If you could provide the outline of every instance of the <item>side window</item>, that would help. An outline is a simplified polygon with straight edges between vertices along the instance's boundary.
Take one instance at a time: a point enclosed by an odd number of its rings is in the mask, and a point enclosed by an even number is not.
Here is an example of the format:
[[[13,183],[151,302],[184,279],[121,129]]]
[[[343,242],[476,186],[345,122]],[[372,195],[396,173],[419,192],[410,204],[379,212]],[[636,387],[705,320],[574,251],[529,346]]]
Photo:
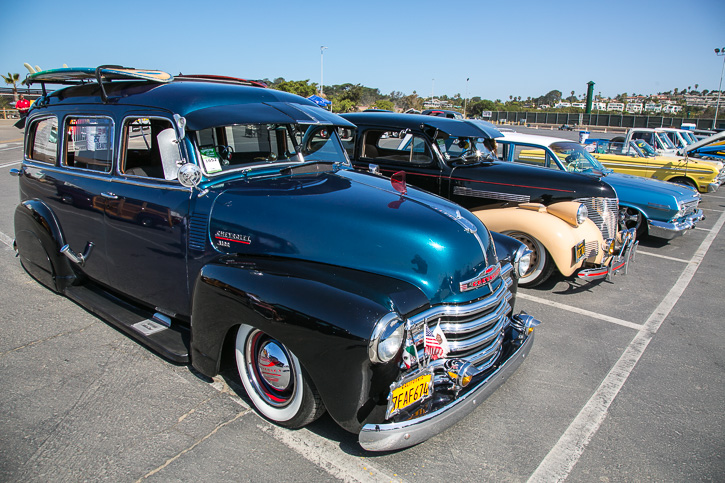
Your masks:
[[[40,120],[32,124],[29,128],[28,158],[40,162],[55,164],[57,158],[58,140],[58,120],[54,117]]]
[[[547,156],[545,150],[541,148],[530,146],[521,146],[517,145],[514,147],[513,160],[514,162],[531,165],[543,167],[547,166]]]
[[[173,127],[169,120],[152,118],[129,118],[124,121],[122,146],[123,152],[120,167],[120,172],[125,175],[159,179],[175,180],[178,172],[178,162],[181,158],[179,147]]]
[[[354,157],[354,149],[356,137],[356,130],[349,128],[339,128],[338,131],[341,141],[346,152],[351,159]]]
[[[66,137],[65,150],[63,158],[63,165],[65,166],[107,173],[111,170],[113,150],[113,123],[111,119],[105,118],[95,118],[73,117],[67,119],[64,132]]]
[[[432,155],[429,147],[423,138],[408,133],[401,136],[401,132],[370,130],[365,133],[362,154],[363,157],[384,162],[405,165],[429,165],[433,160]]]

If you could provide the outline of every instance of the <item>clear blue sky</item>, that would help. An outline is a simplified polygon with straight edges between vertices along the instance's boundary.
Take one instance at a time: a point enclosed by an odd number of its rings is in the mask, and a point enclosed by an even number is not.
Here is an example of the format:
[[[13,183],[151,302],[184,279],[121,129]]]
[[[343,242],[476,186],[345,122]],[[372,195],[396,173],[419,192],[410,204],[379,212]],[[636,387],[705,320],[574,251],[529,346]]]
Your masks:
[[[239,77],[320,81],[320,46],[324,45],[324,84],[354,83],[376,88],[385,94],[394,90],[426,96],[445,94],[508,100],[509,96],[537,97],[557,88],[567,97],[572,90],[583,95],[588,81],[595,81],[595,91],[611,97],[623,92],[647,94],[699,85],[699,89],[717,90],[724,58],[715,56],[714,47],[725,47],[725,0],[575,1],[508,0],[495,2],[485,0],[320,2],[304,1],[251,1],[126,0],[117,2],[78,0],[64,2],[3,0],[3,46],[0,50],[0,72],[27,73],[23,61],[47,69],[68,65],[90,67],[108,63],[180,73],[204,73]]]

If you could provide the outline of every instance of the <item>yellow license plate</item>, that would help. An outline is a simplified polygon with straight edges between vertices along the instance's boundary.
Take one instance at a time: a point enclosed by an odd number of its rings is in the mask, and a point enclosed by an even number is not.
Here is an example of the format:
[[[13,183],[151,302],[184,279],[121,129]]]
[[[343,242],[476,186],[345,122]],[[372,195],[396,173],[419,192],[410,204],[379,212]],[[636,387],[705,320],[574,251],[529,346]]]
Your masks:
[[[586,247],[585,242],[583,239],[582,241],[578,243],[575,247],[575,263],[579,261],[585,257],[586,253]]]
[[[398,386],[392,389],[388,405],[387,414],[387,418],[414,404],[424,400],[432,395],[432,389],[433,375],[430,371],[426,373],[411,379],[402,381]]]

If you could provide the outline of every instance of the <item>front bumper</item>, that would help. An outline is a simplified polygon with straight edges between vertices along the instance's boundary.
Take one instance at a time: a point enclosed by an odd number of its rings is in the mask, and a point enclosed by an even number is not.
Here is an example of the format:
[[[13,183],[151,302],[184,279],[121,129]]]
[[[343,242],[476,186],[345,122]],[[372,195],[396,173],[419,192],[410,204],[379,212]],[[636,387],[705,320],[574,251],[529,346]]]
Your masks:
[[[707,191],[708,193],[715,192],[717,191],[721,183],[717,182],[713,182],[715,183],[709,183],[707,186]]]
[[[604,279],[610,280],[615,275],[621,272],[627,275],[630,262],[634,262],[637,249],[639,243],[636,239],[636,231],[633,227],[632,229],[624,230],[619,233],[622,241],[621,245],[618,249],[618,253],[612,256],[604,263],[600,266],[582,270],[577,273],[577,277],[584,280],[589,281]]]
[[[693,228],[697,222],[703,220],[705,217],[702,209],[697,209],[696,211],[686,217],[682,220],[673,222],[663,222],[651,220],[648,220],[648,232],[650,236],[667,239],[669,240],[682,235],[688,230]]]
[[[516,371],[530,351],[534,341],[534,332],[530,333],[522,342],[520,346],[493,372],[484,379],[478,382],[478,386],[441,408],[413,420],[386,424],[366,424],[362,429],[359,436],[359,444],[368,451],[387,451],[396,450],[412,446],[422,442],[452,426],[470,413],[498,388],[504,381]]]

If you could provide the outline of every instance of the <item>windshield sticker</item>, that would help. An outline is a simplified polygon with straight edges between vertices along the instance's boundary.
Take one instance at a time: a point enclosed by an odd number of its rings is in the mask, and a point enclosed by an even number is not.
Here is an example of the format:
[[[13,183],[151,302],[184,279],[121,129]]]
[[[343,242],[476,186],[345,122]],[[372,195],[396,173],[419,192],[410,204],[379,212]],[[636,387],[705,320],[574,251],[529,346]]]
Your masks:
[[[214,173],[222,171],[219,156],[215,148],[211,148],[200,150],[201,158],[207,173]]]

